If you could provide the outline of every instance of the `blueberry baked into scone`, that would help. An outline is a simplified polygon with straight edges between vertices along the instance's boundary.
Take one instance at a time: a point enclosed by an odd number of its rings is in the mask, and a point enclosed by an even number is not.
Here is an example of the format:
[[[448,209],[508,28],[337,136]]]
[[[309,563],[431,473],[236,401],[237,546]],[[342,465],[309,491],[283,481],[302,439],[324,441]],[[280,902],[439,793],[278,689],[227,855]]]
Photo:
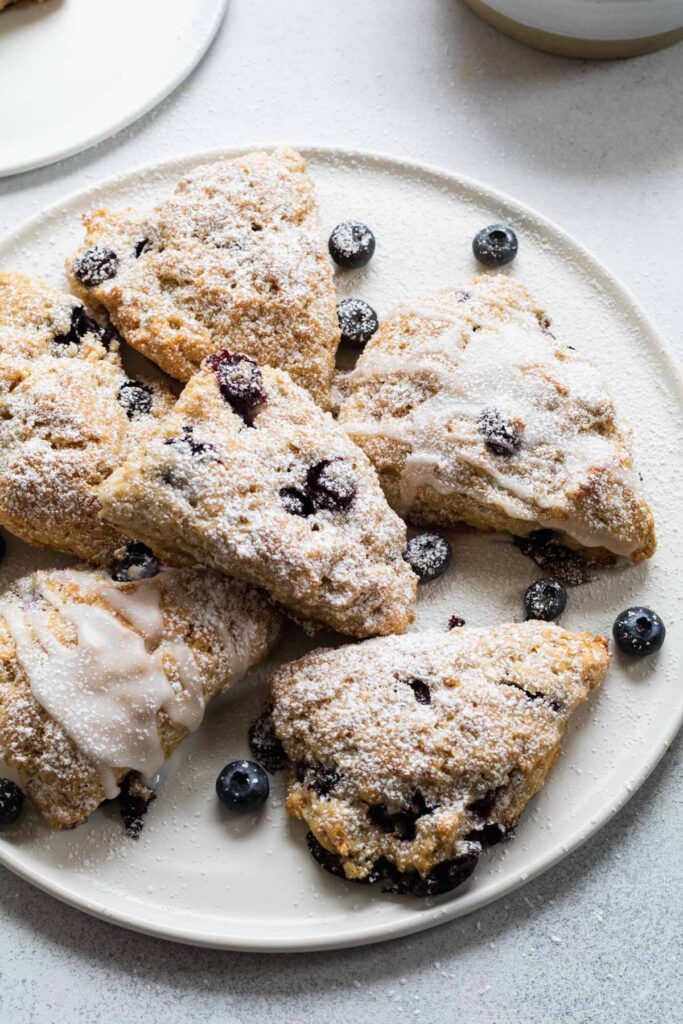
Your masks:
[[[160,383],[130,380],[122,368],[115,332],[99,324],[75,297],[60,293],[41,282],[16,274],[1,274],[0,279],[0,524],[27,542],[60,550],[97,564],[107,564],[125,538],[100,520],[96,489],[132,447],[143,446],[157,418],[170,410],[174,396]]]
[[[575,635],[552,624],[533,621],[484,629],[456,628],[447,633],[425,632],[370,640],[335,650],[318,650],[277,670],[271,682],[273,728],[291,764],[287,801],[288,812],[307,823],[309,851],[323,867],[342,878],[362,882],[380,882],[385,891],[427,896],[451,890],[470,876],[483,850],[509,835],[530,799],[540,790],[559,753],[561,740],[571,713],[604,678],[610,661],[606,638],[585,633]]]
[[[331,263],[321,233],[313,185],[302,157],[291,149],[279,149],[270,154],[261,152],[199,166],[180,181],[173,193],[149,212],[96,210],[85,216],[86,244],[66,263],[70,281],[85,301],[102,305],[127,341],[172,376],[187,382],[208,354],[225,346],[251,356],[260,362],[285,369],[321,403],[326,404],[339,337]]]
[[[563,542],[596,560],[617,555],[637,562],[652,555],[656,545],[653,519],[632,464],[630,436],[617,419],[614,405],[597,370],[574,347],[556,338],[545,312],[521,283],[505,275],[479,276],[464,288],[443,291],[398,310],[383,322],[345,382],[339,421],[374,462],[390,504],[414,524],[450,525],[463,522],[480,529],[506,531],[523,538],[540,529],[557,531]]]
[[[282,371],[262,366],[246,356],[223,350],[207,358],[201,369],[186,386],[172,412],[163,419],[144,447],[136,448],[98,491],[105,521],[172,559],[201,563],[264,588],[278,602],[295,615],[359,637],[403,631],[412,620],[417,579],[402,557],[406,542],[406,526],[388,506],[371,463],[337,423]]]
[[[114,798],[130,770],[152,778],[181,741],[201,723],[206,703],[267,655],[279,632],[280,616],[257,590],[207,570],[167,570],[140,581],[118,583],[102,570],[74,569],[36,573],[20,580],[0,600],[0,759],[19,771],[26,791],[49,826],[69,827],[86,819],[104,800]]]

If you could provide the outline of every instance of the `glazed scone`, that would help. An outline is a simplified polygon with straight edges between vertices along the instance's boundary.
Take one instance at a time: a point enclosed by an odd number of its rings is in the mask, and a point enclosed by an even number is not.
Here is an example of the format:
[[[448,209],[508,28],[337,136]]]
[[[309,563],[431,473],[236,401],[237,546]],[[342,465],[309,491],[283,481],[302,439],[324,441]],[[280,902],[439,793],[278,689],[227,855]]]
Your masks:
[[[136,582],[116,583],[102,570],[74,569],[39,573],[21,579],[0,601],[0,759],[18,770],[27,793],[49,825],[64,828],[82,821],[104,801],[117,795],[120,783],[131,769],[151,778],[186,736],[200,725],[207,702],[264,657],[279,634],[279,615],[258,591],[208,570],[162,570],[154,577]]]
[[[144,448],[138,447],[99,490],[103,518],[115,527],[178,560],[189,559],[263,587],[292,614],[356,636],[402,632],[412,619],[417,579],[402,557],[406,541],[405,525],[388,506],[369,460],[334,421],[285,373],[224,350],[208,358]]]
[[[445,526],[463,522],[483,530],[503,530],[522,537],[542,528],[557,531],[564,541],[598,559],[609,553],[637,562],[652,555],[656,547],[653,518],[632,465],[630,435],[618,421],[612,401],[597,370],[572,347],[554,338],[549,319],[522,284],[502,274],[475,278],[468,287],[438,293],[390,315],[370,341],[353,372],[345,379],[340,421],[374,462],[390,504],[413,523]]]
[[[97,210],[85,216],[86,244],[68,261],[67,268],[73,286],[86,300],[100,302],[127,341],[172,376],[187,382],[207,355],[223,346],[286,370],[322,404],[326,404],[339,337],[331,263],[321,234],[314,191],[303,157],[291,150],[279,149],[271,154],[261,152],[199,166],[179,182],[173,194],[149,212]]]
[[[309,851],[322,866],[343,878],[363,882],[380,881],[386,891],[426,896],[451,890],[470,876],[484,848],[504,839],[514,827],[527,803],[541,789],[558,753],[569,715],[604,678],[610,660],[604,637],[569,633],[552,624],[532,621],[486,629],[457,628],[448,633],[426,632],[372,640],[334,650],[319,650],[276,671],[271,684],[274,728],[291,763],[287,802],[289,813],[307,823]]]
[[[59,293],[39,282],[13,275],[0,276],[0,524],[28,543],[55,548],[96,564],[107,564],[125,539],[100,519],[96,488],[131,450],[144,445],[158,418],[170,410],[174,398],[160,383],[129,380],[122,367],[114,338],[87,313],[77,299]]]

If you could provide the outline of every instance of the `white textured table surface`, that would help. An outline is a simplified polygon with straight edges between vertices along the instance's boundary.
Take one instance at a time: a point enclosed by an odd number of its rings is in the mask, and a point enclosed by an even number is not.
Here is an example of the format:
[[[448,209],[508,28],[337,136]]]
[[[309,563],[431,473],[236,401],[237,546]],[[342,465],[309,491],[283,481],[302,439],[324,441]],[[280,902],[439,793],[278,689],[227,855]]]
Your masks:
[[[135,165],[221,145],[280,142],[339,145],[382,151],[445,166],[505,190],[555,220],[604,261],[634,293],[669,342],[681,355],[683,238],[683,46],[633,62],[597,65],[544,56],[499,36],[453,0],[232,0],[223,28],[203,65],[157,111],[94,150],[44,170],[0,181],[0,232],[9,229],[69,192]],[[141,1020],[174,1024],[324,1021],[329,1024],[407,1019],[492,1024],[668,1024],[680,1018],[681,886],[683,882],[681,798],[675,781],[683,744],[679,741],[624,810],[585,847],[537,881],[479,914],[415,937],[356,951],[294,957],[245,956],[179,947],[116,929],[68,909],[0,869],[0,1019],[22,1024],[70,1021],[113,1024]]]

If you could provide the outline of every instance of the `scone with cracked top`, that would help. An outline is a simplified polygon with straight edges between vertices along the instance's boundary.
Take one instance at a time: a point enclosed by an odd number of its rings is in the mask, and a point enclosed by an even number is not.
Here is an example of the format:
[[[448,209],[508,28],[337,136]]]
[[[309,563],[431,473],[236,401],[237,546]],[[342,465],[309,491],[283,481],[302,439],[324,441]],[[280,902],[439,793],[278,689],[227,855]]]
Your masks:
[[[121,531],[178,560],[193,560],[263,587],[292,614],[359,637],[403,631],[412,620],[417,580],[402,557],[406,541],[405,525],[388,506],[370,461],[333,419],[282,371],[258,366],[251,358],[224,350],[209,357],[184,390],[172,412],[161,421],[144,449],[138,448],[102,486],[99,495],[105,520]]]
[[[277,149],[273,153],[257,152],[229,160],[219,160],[193,169],[180,181],[172,195],[149,212],[96,210],[85,216],[86,244],[66,263],[71,282],[86,301],[101,303],[127,341],[172,376],[187,382],[208,354],[224,346],[248,354],[260,362],[286,370],[322,404],[326,405],[339,337],[332,269],[320,228],[314,190],[302,157],[291,149]]]
[[[485,629],[457,628],[445,633],[431,631],[371,640],[334,650],[318,650],[277,670],[271,681],[273,727],[291,764],[287,801],[288,812],[307,823],[309,850],[322,867],[343,878],[363,882],[380,882],[386,891],[427,897],[451,890],[470,876],[483,850],[508,836],[529,801],[542,787],[559,753],[561,740],[571,713],[604,678],[610,661],[607,639],[586,633],[573,634],[551,624],[531,621]]]
[[[563,542],[600,561],[616,554],[637,562],[652,555],[656,547],[653,517],[633,468],[629,432],[620,424],[612,401],[597,370],[571,346],[555,338],[544,310],[520,282],[500,274],[477,277],[464,288],[446,290],[401,308],[385,320],[367,346],[354,371],[345,378],[340,421],[375,464],[390,504],[414,524],[451,525],[463,522],[484,530],[500,530],[524,537],[540,529],[553,530]]]

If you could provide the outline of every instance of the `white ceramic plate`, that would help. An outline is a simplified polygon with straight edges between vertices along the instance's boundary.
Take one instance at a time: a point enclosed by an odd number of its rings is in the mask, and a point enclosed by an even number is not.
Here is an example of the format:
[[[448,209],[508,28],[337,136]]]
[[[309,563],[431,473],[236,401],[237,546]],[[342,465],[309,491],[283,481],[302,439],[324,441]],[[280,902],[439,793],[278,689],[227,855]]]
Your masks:
[[[379,244],[371,265],[361,272],[338,274],[339,293],[366,296],[383,315],[394,302],[469,277],[476,269],[469,244],[477,228],[501,219],[516,227],[521,251],[511,270],[538,292],[560,333],[591,354],[607,371],[619,403],[636,427],[636,454],[658,521],[660,551],[648,565],[613,570],[594,583],[572,591],[564,626],[608,632],[618,610],[638,602],[654,606],[670,626],[666,646],[657,657],[630,664],[617,657],[601,692],[574,717],[561,759],[545,789],[524,815],[515,840],[483,857],[472,881],[452,895],[425,902],[387,896],[325,875],[307,856],[302,825],[288,821],[282,806],[282,779],[276,780],[274,797],[259,820],[233,820],[223,813],[213,793],[214,778],[227,761],[247,754],[246,730],[262,703],[266,670],[256,673],[210,708],[204,727],[182,747],[167,768],[140,842],[126,839],[114,808],[103,808],[75,832],[50,833],[29,813],[19,827],[0,835],[0,861],[57,897],[110,921],[167,938],[223,948],[265,950],[318,949],[371,942],[419,930],[479,908],[556,863],[610,818],[654,767],[683,718],[683,694],[677,662],[681,647],[681,539],[677,531],[682,397],[676,373],[646,319],[611,276],[564,233],[527,208],[478,184],[446,173],[389,159],[335,151],[307,151],[318,188],[326,231],[347,216],[367,221],[375,230]],[[421,589],[416,628],[444,628],[451,613],[463,616],[471,626],[520,619],[523,589],[540,573],[503,538],[453,535],[454,566],[444,578]],[[62,281],[62,260],[80,236],[80,212],[104,202],[117,206],[150,201],[198,161],[190,158],[132,173],[70,198],[0,242],[0,265]],[[10,541],[3,581],[57,558]],[[284,661],[311,644],[293,626],[277,658]]]
[[[48,164],[87,148],[130,124],[165,98],[195,67],[215,35],[225,11],[228,0],[96,0],[48,0],[43,4],[19,4],[0,13],[0,172],[0,177]]]

